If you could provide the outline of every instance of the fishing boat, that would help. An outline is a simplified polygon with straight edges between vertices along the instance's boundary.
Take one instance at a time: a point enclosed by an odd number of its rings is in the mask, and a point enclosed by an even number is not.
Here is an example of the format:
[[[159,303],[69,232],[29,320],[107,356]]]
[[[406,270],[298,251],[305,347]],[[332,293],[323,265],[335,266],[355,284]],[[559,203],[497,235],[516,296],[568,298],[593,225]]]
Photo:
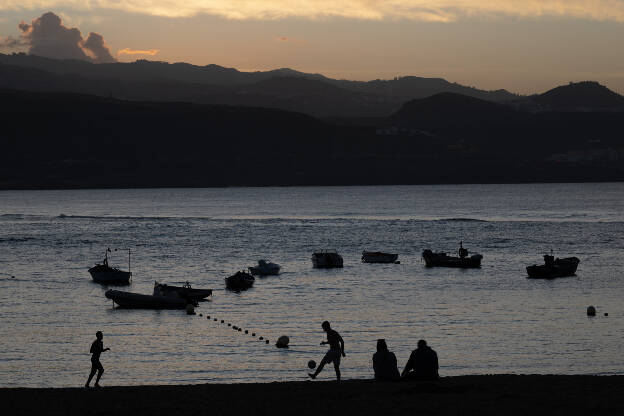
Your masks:
[[[179,294],[174,294],[173,292],[166,296],[162,295],[147,295],[110,289],[105,292],[105,297],[114,301],[120,308],[141,309],[185,309],[188,304],[197,305],[196,302],[187,298],[179,296]]]
[[[555,258],[553,255],[551,250],[551,254],[544,254],[544,265],[533,265],[526,268],[529,278],[546,279],[561,277],[566,277],[575,275],[580,260],[576,257],[561,258]]]
[[[246,272],[242,271],[238,271],[233,275],[229,277],[225,278],[225,284],[228,289],[237,290],[242,290],[250,288],[253,286],[255,279],[252,275]]]
[[[460,242],[460,246],[457,257],[453,256],[449,256],[446,252],[434,252],[429,249],[423,250],[422,257],[425,261],[426,267],[441,267],[464,268],[479,268],[481,265],[481,261],[483,257],[481,254],[476,253],[469,255],[468,250],[463,247],[463,242]]]
[[[162,284],[155,282],[153,295],[168,296],[176,296],[195,301],[202,301],[206,298],[212,294],[212,289],[200,289],[192,288],[189,282],[187,282],[182,286],[175,286],[166,284]]]
[[[377,252],[363,251],[361,259],[363,263],[394,263],[398,264],[398,254],[394,254],[381,252]]]
[[[263,276],[270,275],[275,275],[279,274],[280,270],[280,265],[270,262],[265,261],[267,260],[258,260],[258,266],[253,266],[248,268],[249,272],[253,275],[259,275]]]
[[[343,268],[343,258],[334,250],[320,250],[313,253],[312,258],[313,268]]]
[[[130,249],[128,249],[128,272],[109,266],[108,261],[108,253],[111,252],[110,248],[106,248],[104,261],[100,265],[99,263],[89,269],[88,270],[94,282],[104,284],[129,284],[132,274],[130,270]]]

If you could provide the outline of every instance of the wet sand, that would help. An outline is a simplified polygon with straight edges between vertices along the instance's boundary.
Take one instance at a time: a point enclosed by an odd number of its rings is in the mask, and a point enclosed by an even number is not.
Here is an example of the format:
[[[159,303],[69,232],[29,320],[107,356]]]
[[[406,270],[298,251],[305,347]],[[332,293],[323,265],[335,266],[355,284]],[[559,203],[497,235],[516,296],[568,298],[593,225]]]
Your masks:
[[[344,381],[339,384],[332,381],[314,381],[256,384],[214,384],[170,386],[106,387],[99,389],[69,388],[41,389],[0,389],[0,399],[4,409],[11,415],[108,415],[123,416],[152,415],[270,415],[274,416],[327,415],[363,416],[428,414],[445,415],[528,415],[537,414],[560,415],[624,415],[624,376],[525,376],[497,375],[493,376],[467,376],[443,378],[434,383],[422,382],[381,383],[359,380]]]

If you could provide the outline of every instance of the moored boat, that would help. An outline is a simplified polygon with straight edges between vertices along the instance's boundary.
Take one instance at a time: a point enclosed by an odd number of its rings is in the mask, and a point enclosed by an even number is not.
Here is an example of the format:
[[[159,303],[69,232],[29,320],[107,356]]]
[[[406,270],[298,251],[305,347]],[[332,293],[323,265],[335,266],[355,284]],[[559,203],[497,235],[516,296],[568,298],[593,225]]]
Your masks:
[[[381,252],[377,252],[363,251],[361,259],[363,263],[400,263],[396,260],[398,259],[398,254],[394,254]]]
[[[464,268],[479,268],[481,265],[481,261],[483,257],[481,254],[475,253],[469,256],[468,250],[462,247],[464,243],[460,242],[460,247],[458,253],[459,257],[451,256],[444,252],[434,252],[429,249],[423,250],[422,257],[425,261],[426,267],[441,267]]]
[[[128,250],[128,272],[109,266],[108,261],[108,252],[111,252],[110,248],[107,248],[103,262],[88,269],[93,281],[97,283],[106,284],[116,284],[120,285],[125,284],[129,284],[132,274],[130,270],[130,250]]]
[[[313,267],[316,268],[343,268],[343,258],[334,250],[320,250],[313,253],[312,257]]]
[[[122,308],[141,309],[185,309],[188,304],[196,305],[196,302],[186,298],[175,295],[166,296],[158,295],[147,295],[110,289],[105,292],[105,296],[111,300]]]
[[[153,294],[163,296],[176,296],[195,301],[202,301],[206,298],[212,294],[212,289],[197,289],[191,287],[190,283],[186,282],[183,286],[177,286],[162,284],[155,282]]]
[[[566,277],[575,275],[580,260],[576,257],[571,257],[559,259],[559,258],[554,259],[553,253],[544,255],[544,265],[534,265],[526,267],[527,273],[529,278],[535,278],[548,279],[560,277]]]
[[[250,274],[243,271],[238,271],[233,275],[229,277],[225,278],[225,283],[227,288],[234,290],[242,290],[247,289],[252,287],[256,279]]]
[[[249,272],[253,275],[259,275],[263,276],[270,275],[275,275],[279,274],[280,270],[280,265],[270,262],[265,261],[267,260],[258,260],[258,266],[253,266],[248,268]]]

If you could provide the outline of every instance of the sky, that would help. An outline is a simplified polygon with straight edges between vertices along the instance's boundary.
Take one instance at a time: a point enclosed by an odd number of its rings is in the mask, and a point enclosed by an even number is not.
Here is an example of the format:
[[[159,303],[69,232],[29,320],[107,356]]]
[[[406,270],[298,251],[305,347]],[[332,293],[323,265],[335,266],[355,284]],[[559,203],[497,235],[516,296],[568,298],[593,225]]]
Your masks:
[[[624,89],[624,0],[257,0],[0,0],[0,52],[23,51],[40,54],[58,54],[101,62],[146,59],[173,62],[187,62],[199,65],[216,64],[241,70],[264,70],[287,67],[306,72],[320,73],[335,78],[366,80],[409,75],[441,78],[482,89],[504,89],[523,94],[541,92],[570,81],[595,80],[622,94]]]

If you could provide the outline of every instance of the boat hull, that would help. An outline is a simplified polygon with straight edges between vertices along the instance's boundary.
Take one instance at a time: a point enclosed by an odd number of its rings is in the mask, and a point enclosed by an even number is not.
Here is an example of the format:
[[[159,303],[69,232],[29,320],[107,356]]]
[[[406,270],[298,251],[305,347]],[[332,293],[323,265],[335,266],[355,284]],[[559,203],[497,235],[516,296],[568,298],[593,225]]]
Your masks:
[[[378,252],[363,252],[361,259],[363,263],[393,263],[397,262],[398,254],[394,254]]]
[[[184,287],[175,286],[164,284],[159,284],[155,287],[155,291],[158,290],[166,296],[171,295],[180,297],[184,299],[189,299],[195,301],[202,301],[206,298],[212,295],[212,289],[199,289]]]
[[[189,300],[181,298],[161,296],[147,295],[121,291],[111,289],[105,292],[105,297],[114,301],[120,308],[137,309],[185,309],[188,304],[194,302],[189,302]]]
[[[280,271],[280,266],[275,264],[271,266],[253,266],[248,268],[249,272],[253,275],[267,276],[272,275],[278,275]]]
[[[469,257],[464,257],[464,258],[449,256],[444,253],[434,253],[429,250],[425,250],[422,255],[423,258],[427,267],[439,267],[462,268],[480,268],[483,256],[479,254],[475,254]]]
[[[242,290],[248,289],[252,287],[256,279],[251,275],[247,273],[243,272],[237,272],[235,275],[225,278],[225,282],[226,288],[237,291]]]
[[[313,268],[343,268],[343,258],[339,254],[333,253],[314,253],[312,257]]]
[[[527,273],[529,278],[538,279],[551,279],[561,277],[569,277],[575,275],[580,260],[574,256],[570,258],[560,259],[555,260],[552,265],[534,265],[526,267]]]
[[[104,284],[117,284],[121,285],[125,284],[129,284],[132,274],[131,272],[117,271],[111,271],[101,272],[89,270],[89,272],[94,282]]]

